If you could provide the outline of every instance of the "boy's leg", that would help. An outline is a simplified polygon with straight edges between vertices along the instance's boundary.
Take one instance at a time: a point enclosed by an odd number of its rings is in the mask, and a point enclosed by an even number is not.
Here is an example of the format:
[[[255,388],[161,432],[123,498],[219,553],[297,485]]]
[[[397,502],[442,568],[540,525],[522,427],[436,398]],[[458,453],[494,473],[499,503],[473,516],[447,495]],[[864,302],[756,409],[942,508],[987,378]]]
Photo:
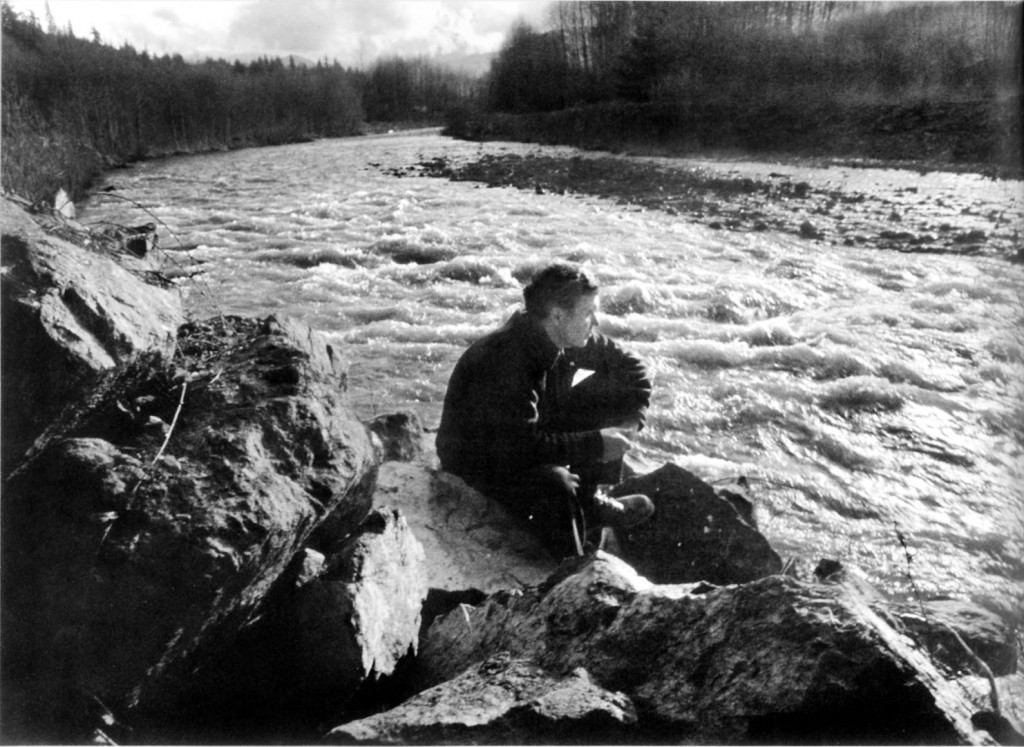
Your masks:
[[[524,472],[513,482],[486,492],[523,520],[557,558],[572,555],[576,552],[572,536],[572,520],[574,507],[581,499],[588,500],[593,496],[584,496],[571,480],[569,470],[558,465],[543,465]]]

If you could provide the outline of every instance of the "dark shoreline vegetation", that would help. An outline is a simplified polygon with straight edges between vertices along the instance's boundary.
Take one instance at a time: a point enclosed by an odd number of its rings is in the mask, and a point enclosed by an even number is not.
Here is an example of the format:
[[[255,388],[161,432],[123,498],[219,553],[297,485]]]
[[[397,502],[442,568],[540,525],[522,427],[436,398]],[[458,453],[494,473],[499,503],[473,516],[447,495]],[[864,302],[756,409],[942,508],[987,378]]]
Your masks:
[[[46,31],[32,14],[20,15],[4,0],[2,7],[2,188],[34,202],[51,200],[61,188],[74,200],[83,198],[94,178],[104,171],[144,159],[351,136],[395,126],[374,123],[393,122],[440,125],[447,110],[466,98],[473,83],[470,77],[441,67],[425,59],[382,59],[366,71],[344,68],[336,61],[321,60],[312,66],[296,64],[295,60],[265,57],[246,63],[210,59],[192,64],[178,55],[151,56],[126,44],[118,49],[105,44],[95,31],[89,40],[76,37],[72,29],[58,29],[51,20]]]
[[[706,102],[700,105],[616,102],[588,105],[552,112],[517,114],[462,111],[448,122],[443,134],[468,140],[508,140],[546,145],[566,145],[624,155],[680,157],[691,156],[775,158],[804,160],[837,159],[861,159],[875,166],[901,167],[922,170],[977,172],[996,178],[1020,179],[1024,174],[1022,157],[1021,100],[1019,96],[993,100],[953,102],[912,101],[904,103],[857,105],[833,101],[798,109],[771,102],[756,104],[732,101]]]
[[[556,5],[549,30],[536,31],[524,25],[513,29],[493,66],[483,102],[451,116],[446,133],[469,139],[501,139],[565,145],[639,155],[685,155],[722,151],[784,157],[831,156],[866,158],[1012,177],[1022,174],[1021,129],[1021,3],[858,3],[854,2],[628,3],[576,2]]]
[[[325,59],[311,66],[265,57],[246,64],[215,59],[189,63],[179,55],[152,56],[128,46],[110,47],[94,31],[90,40],[18,12],[3,0],[2,187],[33,202],[50,201],[61,188],[75,200],[84,198],[93,179],[106,170],[148,158],[298,142],[446,123],[445,134],[472,140],[497,139],[564,145],[635,155],[745,154],[757,158],[862,158],[892,166],[977,172],[996,177],[1021,178],[1022,3],[865,3],[814,0],[810,2],[563,2],[552,4],[545,28],[516,25],[483,78],[456,73],[425,58],[380,60],[368,70],[348,69]]]

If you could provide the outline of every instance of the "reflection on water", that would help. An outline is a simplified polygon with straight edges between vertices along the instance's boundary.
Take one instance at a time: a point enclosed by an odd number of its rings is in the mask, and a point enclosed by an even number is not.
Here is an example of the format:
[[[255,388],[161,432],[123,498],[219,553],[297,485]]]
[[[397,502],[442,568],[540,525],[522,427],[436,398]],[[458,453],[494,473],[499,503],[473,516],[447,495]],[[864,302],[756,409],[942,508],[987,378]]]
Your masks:
[[[641,471],[672,460],[712,481],[745,474],[756,490],[760,525],[780,552],[812,562],[830,556],[858,566],[890,591],[907,592],[907,562],[895,528],[908,537],[917,585],[926,592],[974,597],[1007,614],[1020,616],[1020,583],[1024,578],[1024,347],[1021,267],[998,257],[910,254],[803,239],[787,232],[721,232],[660,211],[623,206],[601,198],[513,190],[431,178],[397,178],[394,171],[436,156],[464,160],[486,153],[572,153],[572,149],[454,142],[432,133],[412,133],[152,161],[110,174],[108,180],[167,224],[160,239],[171,261],[202,273],[181,285],[194,315],[285,313],[322,330],[347,352],[353,404],[362,417],[398,409],[416,410],[428,426],[436,425],[448,375],[463,347],[506,318],[519,302],[522,281],[550,259],[586,264],[602,283],[603,328],[643,357],[654,375],[656,391],[650,419],[631,457]],[[779,171],[828,190],[854,188],[895,203],[910,222],[917,203],[946,204],[969,192],[973,209],[962,218],[965,231],[978,211],[997,210],[1010,225],[1021,226],[1021,185],[962,175],[733,163],[719,167],[755,178]],[[140,212],[123,201],[96,197],[81,216],[84,221],[138,222]]]

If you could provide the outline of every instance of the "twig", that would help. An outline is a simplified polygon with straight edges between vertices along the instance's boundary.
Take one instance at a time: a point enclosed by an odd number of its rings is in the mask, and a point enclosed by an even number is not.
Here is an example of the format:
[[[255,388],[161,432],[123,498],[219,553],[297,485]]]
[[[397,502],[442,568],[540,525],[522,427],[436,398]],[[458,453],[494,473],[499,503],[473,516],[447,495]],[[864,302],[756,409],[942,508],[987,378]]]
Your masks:
[[[898,526],[897,522],[893,520],[894,529],[898,540],[903,549],[907,564],[906,572],[905,574],[909,581],[912,590],[917,601],[923,618],[930,628],[931,621],[923,602],[923,598],[917,586],[912,571],[911,565],[913,557],[910,551],[904,535]]]
[[[187,379],[182,384],[182,389],[178,405],[164,440],[160,448],[130,492],[126,508],[131,508],[132,504],[141,485],[148,477],[149,468],[153,467],[163,454],[173,433],[183,406],[187,389]],[[115,513],[113,520],[109,521],[98,544],[93,562],[92,571],[95,571],[101,549],[118,517]]]
[[[188,380],[182,382],[181,393],[178,405],[167,433],[162,445],[150,464],[155,464],[157,460],[161,457],[172,435],[182,409],[185,399]]]
[[[940,625],[957,641],[973,662],[979,671],[988,679],[990,686],[990,700],[993,710],[997,715],[1001,714],[998,692],[994,676],[990,668],[973,650],[963,639],[958,632],[946,623],[940,621]]]
[[[925,631],[926,642],[930,654],[931,650],[930,630],[934,624],[941,626],[957,641],[973,662],[977,668],[988,680],[990,684],[990,699],[993,711],[1000,715],[999,699],[994,675],[989,667],[973,650],[963,639],[956,630],[941,620],[934,623],[929,616],[911,570],[911,564],[913,557],[909,550],[905,537],[894,520],[893,523],[896,535],[904,551],[907,561],[907,570],[906,575],[916,598],[923,618],[926,624]]]

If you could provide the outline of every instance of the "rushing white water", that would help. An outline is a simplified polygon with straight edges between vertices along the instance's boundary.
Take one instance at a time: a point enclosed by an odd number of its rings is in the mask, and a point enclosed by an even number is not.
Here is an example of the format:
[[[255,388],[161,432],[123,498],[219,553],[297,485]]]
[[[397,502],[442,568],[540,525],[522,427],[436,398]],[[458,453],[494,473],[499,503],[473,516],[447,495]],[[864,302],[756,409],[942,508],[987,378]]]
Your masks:
[[[753,486],[760,526],[780,553],[810,563],[828,556],[858,567],[894,594],[909,593],[908,569],[921,593],[974,598],[1020,621],[1024,564],[1024,269],[1002,257],[911,254],[838,245],[773,231],[743,233],[713,230],[662,211],[625,207],[606,199],[515,190],[430,178],[399,178],[392,172],[436,156],[463,160],[485,153],[576,153],[571,149],[500,143],[470,144],[420,132],[166,159],[110,173],[106,181],[159,218],[168,269],[201,273],[180,283],[194,316],[290,314],[325,332],[349,357],[352,403],[361,417],[403,409],[416,411],[428,427],[436,426],[448,375],[463,347],[505,319],[521,300],[521,282],[550,259],[584,263],[602,283],[603,328],[647,361],[656,388],[649,422],[630,457],[641,472],[672,460],[711,481],[744,474]],[[701,168],[738,171],[753,178],[781,172],[814,185],[873,192],[913,215],[917,201],[967,200],[962,227],[979,211],[1000,210],[1010,230],[1019,230],[1024,212],[1021,184],[939,173],[701,162]],[[99,194],[84,206],[82,221],[133,224],[151,220],[131,203]]]

